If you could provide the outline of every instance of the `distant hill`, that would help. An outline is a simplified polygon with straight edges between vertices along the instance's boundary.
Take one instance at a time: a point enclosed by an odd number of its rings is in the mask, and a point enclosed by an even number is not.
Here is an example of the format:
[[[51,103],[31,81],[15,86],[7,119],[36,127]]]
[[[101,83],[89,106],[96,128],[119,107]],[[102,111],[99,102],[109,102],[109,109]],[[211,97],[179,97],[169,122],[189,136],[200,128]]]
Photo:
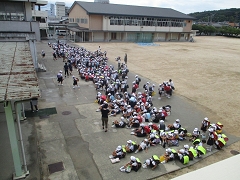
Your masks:
[[[240,8],[233,8],[229,9],[225,9],[210,11],[198,12],[190,13],[189,15],[196,18],[198,22],[210,22],[212,17],[212,22],[222,22],[227,21],[233,23],[233,22],[238,23],[240,23]]]

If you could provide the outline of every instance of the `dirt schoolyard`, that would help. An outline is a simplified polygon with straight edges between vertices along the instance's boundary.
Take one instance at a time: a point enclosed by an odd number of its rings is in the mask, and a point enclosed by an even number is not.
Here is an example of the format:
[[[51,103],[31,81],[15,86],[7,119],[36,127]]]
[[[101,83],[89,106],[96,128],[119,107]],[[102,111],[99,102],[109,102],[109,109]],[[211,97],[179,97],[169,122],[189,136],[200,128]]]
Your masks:
[[[191,102],[195,107],[205,111],[207,116],[211,122],[221,122],[224,126],[224,131],[236,136],[240,136],[239,126],[240,128],[240,92],[240,39],[221,37],[195,37],[195,43],[185,42],[169,42],[155,43],[160,46],[142,46],[132,43],[91,43],[77,44],[95,52],[100,45],[102,51],[106,51],[109,58],[110,64],[115,61],[115,57],[120,56],[123,63],[124,54],[127,53],[128,59],[128,66],[131,72],[134,72],[139,75],[143,76],[158,84],[171,78],[174,82],[176,89],[175,94]],[[170,179],[175,177],[214,163],[232,156],[229,150],[235,150],[240,151],[240,141],[227,147],[204,160],[194,165],[184,169],[162,176],[161,180],[166,179]]]

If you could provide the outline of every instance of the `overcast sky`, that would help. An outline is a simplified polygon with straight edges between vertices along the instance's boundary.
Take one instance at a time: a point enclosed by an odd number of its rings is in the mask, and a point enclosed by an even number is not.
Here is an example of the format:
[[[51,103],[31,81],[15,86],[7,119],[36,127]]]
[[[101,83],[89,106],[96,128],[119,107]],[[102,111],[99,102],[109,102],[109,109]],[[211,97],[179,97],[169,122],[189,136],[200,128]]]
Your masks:
[[[178,11],[182,12],[186,14],[194,12],[199,12],[211,10],[227,9],[232,8],[240,8],[240,0],[110,0],[110,3],[115,4],[135,5],[142,6],[158,7],[167,8],[171,8]],[[56,1],[61,2],[65,2],[67,6],[71,6],[74,2],[74,0],[48,0],[49,3],[55,3]],[[94,0],[83,0],[81,1],[90,2],[94,2]]]

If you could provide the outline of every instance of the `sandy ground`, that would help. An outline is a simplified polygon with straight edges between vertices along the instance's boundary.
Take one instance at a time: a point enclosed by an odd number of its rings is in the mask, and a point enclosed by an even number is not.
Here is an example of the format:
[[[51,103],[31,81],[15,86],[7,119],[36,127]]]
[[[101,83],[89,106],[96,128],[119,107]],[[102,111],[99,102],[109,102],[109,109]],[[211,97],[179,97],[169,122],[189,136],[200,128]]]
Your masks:
[[[182,42],[168,42],[158,43],[160,46],[141,46],[131,43],[91,43],[77,44],[95,52],[100,45],[103,52],[107,51],[110,62],[115,60],[115,57],[119,56],[123,59],[125,52],[128,56],[128,66],[130,71],[147,78],[153,82],[160,83],[171,78],[174,82],[176,89],[175,93],[188,100],[195,106],[205,111],[211,122],[216,122],[220,121],[224,126],[225,131],[236,136],[240,136],[239,126],[240,127],[240,92],[240,39],[220,37],[195,37],[196,43]],[[240,141],[229,146],[215,154],[192,166],[166,175],[161,177],[161,180],[168,179],[181,175],[205,166],[232,156],[229,150],[235,150],[240,151]]]

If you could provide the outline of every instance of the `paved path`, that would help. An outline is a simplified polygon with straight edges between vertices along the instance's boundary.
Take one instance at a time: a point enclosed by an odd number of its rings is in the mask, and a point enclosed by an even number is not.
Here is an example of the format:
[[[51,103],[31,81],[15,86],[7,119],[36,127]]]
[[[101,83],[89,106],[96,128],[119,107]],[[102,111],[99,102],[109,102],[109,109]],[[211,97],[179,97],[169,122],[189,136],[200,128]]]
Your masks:
[[[140,179],[147,179],[159,176],[184,167],[180,162],[172,162],[165,164],[160,164],[158,168],[153,171],[149,169],[140,169],[137,173],[133,172],[129,174],[123,173],[119,171],[120,167],[129,161],[129,154],[117,164],[111,164],[108,157],[117,146],[125,144],[128,139],[136,140],[138,143],[144,138],[139,138],[130,135],[130,129],[118,129],[110,127],[106,134],[101,128],[100,113],[95,111],[99,106],[94,102],[96,93],[92,82],[80,81],[80,88],[72,89],[72,77],[65,78],[63,87],[57,85],[56,75],[58,71],[63,69],[64,64],[61,59],[54,61],[52,59],[52,50],[47,46],[47,42],[37,43],[37,51],[39,55],[39,61],[43,63],[47,68],[47,72],[39,72],[38,74],[40,87],[42,96],[39,100],[39,109],[55,107],[58,113],[42,119],[38,117],[29,118],[22,124],[25,140],[29,169],[36,169],[30,172],[30,177],[37,179],[57,179],[62,180],[69,179],[73,180],[77,179],[84,180],[95,179],[93,180],[131,179],[135,178]],[[205,116],[204,112],[197,109],[196,105],[180,97],[175,95],[170,99],[162,98],[162,100],[158,100],[156,95],[153,100],[154,107],[158,107],[169,104],[172,106],[172,113],[166,120],[167,124],[173,123],[176,119],[180,119],[182,126],[186,128],[191,132],[195,127],[199,127],[202,120]],[[149,149],[148,153],[140,152],[135,155],[143,162],[154,154],[161,155],[166,151],[160,145]],[[48,165],[58,162],[63,162],[65,170],[60,172],[49,174]],[[230,135],[228,145],[239,139]],[[46,57],[43,61],[40,56],[41,50],[46,51]],[[4,120],[0,120],[0,129],[6,129]],[[129,78],[129,85],[131,85],[134,75],[130,71]],[[38,159],[40,159],[40,171],[43,177],[39,177],[38,166]],[[142,81],[139,90],[146,81],[152,82],[142,77]],[[119,119],[120,115],[116,117],[110,117],[109,126],[112,120]],[[190,142],[180,142],[180,146],[175,149],[180,149],[185,144]],[[202,159],[196,159],[188,164],[190,165]],[[78,71],[74,70],[73,74],[77,77]],[[9,149],[9,145],[7,142],[5,147]],[[12,167],[7,169],[9,169],[8,176],[11,171]],[[208,156],[215,152],[215,150],[211,153],[207,153]],[[1,143],[4,139],[0,137]],[[0,168],[5,168],[1,164]],[[8,166],[12,165],[9,162]]]

